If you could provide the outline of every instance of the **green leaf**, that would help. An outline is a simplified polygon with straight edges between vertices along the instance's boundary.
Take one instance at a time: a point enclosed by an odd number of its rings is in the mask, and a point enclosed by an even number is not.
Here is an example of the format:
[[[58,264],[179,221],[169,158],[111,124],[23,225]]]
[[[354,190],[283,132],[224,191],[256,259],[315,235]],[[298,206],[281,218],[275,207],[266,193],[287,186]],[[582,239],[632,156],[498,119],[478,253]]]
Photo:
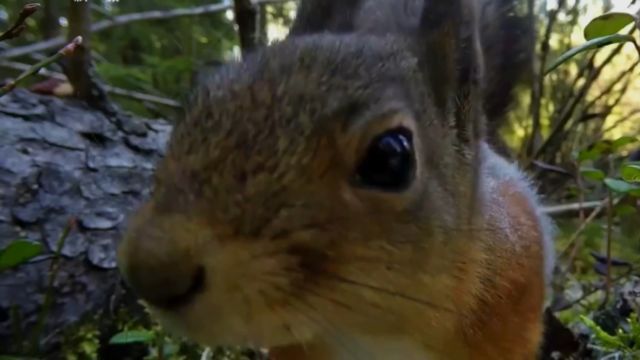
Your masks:
[[[580,170],[581,175],[589,180],[598,181],[598,182],[604,180],[606,176],[604,172],[598,169],[589,167],[581,167]]]
[[[624,180],[628,182],[636,183],[640,183],[640,165],[636,164],[626,164],[622,166],[621,171],[621,175]]]
[[[590,319],[583,315],[579,315],[584,324],[592,331],[595,338],[602,346],[608,349],[621,349],[626,348],[625,344],[617,337],[609,334],[598,326],[594,321]]]
[[[598,16],[591,20],[584,30],[584,36],[587,41],[596,38],[616,34],[626,26],[632,23],[636,20],[634,15],[624,12],[611,12]]]
[[[43,249],[42,244],[24,240],[18,240],[11,243],[6,247],[0,251],[0,272],[20,265],[41,254]]]
[[[131,330],[118,333],[111,338],[109,342],[111,344],[120,344],[143,343],[149,343],[155,338],[155,334],[151,331],[147,330]]]
[[[612,191],[619,193],[628,193],[634,190],[638,190],[638,188],[634,185],[622,180],[610,178],[605,178],[604,181],[605,185]]]
[[[612,147],[612,151],[615,151],[626,145],[637,142],[639,140],[635,137],[629,136],[624,136],[614,141],[611,147]]]
[[[621,217],[622,217],[635,214],[637,211],[636,207],[632,206],[628,204],[622,204],[624,205],[619,205],[615,208],[615,212],[616,216]]]
[[[578,153],[577,160],[580,162],[582,162],[590,160],[596,160],[600,157],[602,153],[599,149],[595,148],[584,150],[583,150]]]
[[[606,36],[594,38],[564,53],[549,65],[549,66],[545,71],[545,75],[556,69],[558,67],[578,54],[586,51],[606,46],[612,44],[624,42],[634,42],[633,36],[626,34],[614,34]]]

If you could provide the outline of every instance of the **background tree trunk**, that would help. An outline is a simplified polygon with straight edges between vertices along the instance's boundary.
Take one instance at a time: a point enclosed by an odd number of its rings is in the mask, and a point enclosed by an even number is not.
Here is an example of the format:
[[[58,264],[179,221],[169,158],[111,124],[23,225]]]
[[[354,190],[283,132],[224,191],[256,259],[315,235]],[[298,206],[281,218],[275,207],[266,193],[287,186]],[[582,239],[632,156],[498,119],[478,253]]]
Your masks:
[[[59,4],[59,0],[43,0],[43,14],[42,18],[40,22],[40,28],[44,39],[48,39],[53,38],[60,35],[60,28],[59,19],[60,15]]]
[[[73,0],[69,0],[70,2],[68,22],[69,20],[69,29],[66,40],[70,41],[78,36],[82,36],[83,40],[83,45],[79,47],[69,59],[66,74],[74,89],[74,96],[89,102],[91,98],[91,81],[89,73],[91,65],[90,45],[91,23],[91,0],[79,1]]]

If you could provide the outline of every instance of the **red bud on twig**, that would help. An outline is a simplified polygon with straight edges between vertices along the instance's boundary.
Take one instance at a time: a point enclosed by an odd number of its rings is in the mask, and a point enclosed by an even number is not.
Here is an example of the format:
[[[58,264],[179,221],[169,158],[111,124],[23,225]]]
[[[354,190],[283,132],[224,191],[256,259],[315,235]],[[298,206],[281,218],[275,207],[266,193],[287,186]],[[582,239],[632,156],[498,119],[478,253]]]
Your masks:
[[[75,37],[72,41],[59,51],[60,54],[64,56],[68,56],[72,54],[78,47],[82,45],[82,37],[80,36]]]
[[[24,23],[28,17],[34,14],[40,7],[40,3],[30,3],[25,5],[24,5],[12,27],[5,32],[0,35],[0,41],[12,39],[20,35],[21,33],[26,27]]]

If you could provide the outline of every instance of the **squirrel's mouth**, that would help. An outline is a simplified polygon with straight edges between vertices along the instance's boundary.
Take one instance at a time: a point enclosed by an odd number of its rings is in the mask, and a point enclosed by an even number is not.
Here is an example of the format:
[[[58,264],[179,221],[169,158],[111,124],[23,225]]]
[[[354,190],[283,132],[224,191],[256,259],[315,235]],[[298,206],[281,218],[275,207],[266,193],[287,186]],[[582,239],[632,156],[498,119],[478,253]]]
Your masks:
[[[210,306],[205,296],[199,296],[177,308],[170,309],[149,306],[151,314],[166,331],[174,336],[188,338],[204,346],[241,346],[255,349],[285,346],[297,341],[307,340],[313,336],[315,329],[300,327],[300,324],[277,316],[277,312],[272,313],[262,312],[256,314],[249,319],[241,314],[253,311],[249,309],[241,309],[237,304],[215,309]]]
[[[289,279],[274,279],[271,274],[277,272],[282,264],[287,263],[283,259],[251,257],[252,261],[247,261],[251,254],[262,253],[263,249],[236,251],[234,246],[216,248],[212,255],[204,259],[190,278],[190,284],[161,302],[145,301],[152,315],[167,332],[175,336],[188,338],[204,346],[244,346],[252,348],[270,348],[289,345],[293,342],[307,340],[316,335],[318,328],[312,325],[298,309],[290,307],[291,299],[282,297],[283,286],[288,284]],[[167,283],[165,287],[176,288]]]
[[[160,303],[153,305],[168,310],[179,310],[179,309],[187,306],[194,301],[198,295],[204,292],[205,286],[205,267],[199,266],[193,275],[189,285],[184,292],[172,296]]]

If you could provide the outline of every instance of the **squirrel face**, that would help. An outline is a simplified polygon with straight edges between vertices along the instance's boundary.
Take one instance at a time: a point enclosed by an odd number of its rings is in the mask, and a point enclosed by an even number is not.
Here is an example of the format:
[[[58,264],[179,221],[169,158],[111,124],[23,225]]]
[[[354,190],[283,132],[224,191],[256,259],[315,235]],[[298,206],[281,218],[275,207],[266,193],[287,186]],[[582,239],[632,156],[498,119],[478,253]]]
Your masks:
[[[467,265],[479,261],[478,244],[469,241],[467,219],[472,214],[473,167],[470,158],[459,150],[445,113],[436,111],[417,65],[417,60],[397,37],[383,37],[318,35],[295,38],[267,48],[241,63],[224,66],[195,94],[186,119],[176,126],[167,154],[158,169],[153,197],[134,215],[120,250],[120,265],[127,280],[166,327],[206,344],[242,344],[280,346],[350,330],[374,333],[402,333],[403,329],[430,324],[429,336],[436,344],[470,300],[476,275]]]

